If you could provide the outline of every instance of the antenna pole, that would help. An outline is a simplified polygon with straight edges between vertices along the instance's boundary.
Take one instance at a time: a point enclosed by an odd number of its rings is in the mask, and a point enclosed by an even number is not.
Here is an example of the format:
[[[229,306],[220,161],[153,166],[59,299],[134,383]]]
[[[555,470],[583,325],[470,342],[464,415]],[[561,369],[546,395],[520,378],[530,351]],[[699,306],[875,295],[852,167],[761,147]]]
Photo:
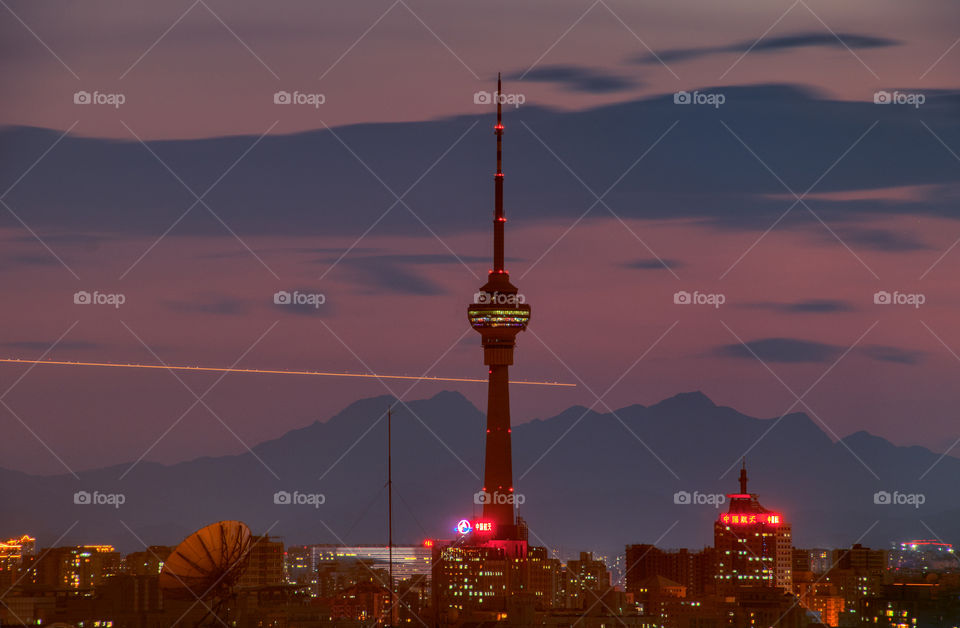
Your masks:
[[[497,101],[497,123],[495,127],[496,143],[496,149],[495,200],[494,235],[494,272],[500,273],[504,272],[504,225],[505,221],[503,203],[503,181],[504,175],[502,169],[502,138],[504,130],[502,119],[501,79],[498,72]]]
[[[394,606],[394,588],[392,551],[393,547],[392,524],[392,407],[388,406],[388,454],[387,458],[388,466],[388,537],[389,571],[389,626],[393,626]]]

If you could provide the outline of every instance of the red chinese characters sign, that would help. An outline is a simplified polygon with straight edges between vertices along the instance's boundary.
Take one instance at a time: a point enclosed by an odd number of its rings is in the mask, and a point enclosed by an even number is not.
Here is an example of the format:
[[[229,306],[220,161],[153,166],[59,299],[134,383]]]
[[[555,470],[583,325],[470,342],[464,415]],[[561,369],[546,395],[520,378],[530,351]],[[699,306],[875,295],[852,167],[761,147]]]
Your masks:
[[[721,515],[719,521],[724,524],[729,525],[748,525],[762,523],[773,525],[777,525],[781,523],[781,515],[770,513],[746,513],[740,514],[726,513]]]

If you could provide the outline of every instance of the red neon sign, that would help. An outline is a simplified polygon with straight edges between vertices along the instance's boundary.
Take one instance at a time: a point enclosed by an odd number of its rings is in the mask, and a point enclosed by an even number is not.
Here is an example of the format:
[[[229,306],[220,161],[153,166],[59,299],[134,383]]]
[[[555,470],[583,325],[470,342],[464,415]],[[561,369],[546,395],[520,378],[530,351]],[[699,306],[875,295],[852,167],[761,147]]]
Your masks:
[[[474,527],[477,532],[482,532],[493,533],[493,523],[489,521],[476,521]]]
[[[742,525],[761,524],[765,523],[771,525],[777,525],[782,522],[781,515],[777,514],[759,513],[732,514],[728,513],[720,515],[720,522],[724,524]]]

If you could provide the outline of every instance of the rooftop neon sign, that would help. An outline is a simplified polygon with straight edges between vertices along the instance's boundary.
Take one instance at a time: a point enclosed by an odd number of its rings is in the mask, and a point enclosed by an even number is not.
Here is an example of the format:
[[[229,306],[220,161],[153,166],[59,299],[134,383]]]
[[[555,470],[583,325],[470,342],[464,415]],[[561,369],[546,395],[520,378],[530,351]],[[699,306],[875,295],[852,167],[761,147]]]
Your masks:
[[[466,535],[475,532],[479,534],[492,534],[494,531],[494,524],[492,521],[478,520],[472,522],[467,519],[462,519],[456,524],[455,528],[456,532],[462,535]]]
[[[782,521],[781,515],[773,513],[752,513],[736,514],[726,513],[721,515],[719,521],[724,524],[741,525],[761,524],[776,525],[780,524]]]

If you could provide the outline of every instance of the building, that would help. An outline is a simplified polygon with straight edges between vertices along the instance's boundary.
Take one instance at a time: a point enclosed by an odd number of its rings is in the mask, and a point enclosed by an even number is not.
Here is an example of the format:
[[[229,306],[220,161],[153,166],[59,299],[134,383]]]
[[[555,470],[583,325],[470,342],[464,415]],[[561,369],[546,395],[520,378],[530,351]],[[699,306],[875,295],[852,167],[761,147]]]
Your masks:
[[[12,538],[0,543],[0,591],[5,591],[16,584],[19,577],[21,566],[25,557],[29,558],[35,553],[36,539],[28,535],[23,535],[18,538]]]
[[[315,572],[318,567],[331,560],[369,560],[375,568],[389,571],[391,549],[386,545],[363,545],[349,546],[317,544],[305,546],[308,555],[303,561]],[[429,577],[431,573],[432,548],[425,545],[394,545],[392,551],[394,577],[398,582],[416,575]]]
[[[531,594],[534,598],[536,610],[547,610],[553,608],[563,607],[565,591],[564,580],[565,575],[562,562],[557,558],[549,557],[547,548],[533,546],[528,549],[527,561],[528,575],[528,587]]]
[[[907,574],[919,574],[933,572],[955,571],[960,570],[960,561],[951,544],[935,540],[909,540],[901,543],[899,549],[889,552],[889,567],[896,571]]]
[[[874,572],[881,573],[887,568],[887,550],[873,550],[858,543],[847,549],[835,549],[832,553],[832,567],[838,569],[850,569],[862,572]]]
[[[673,552],[662,550],[650,544],[627,545],[625,554],[626,572],[625,579],[626,591],[635,595],[639,594],[640,583],[655,575],[678,583],[685,587],[686,594],[691,597],[701,597],[715,592],[716,588],[715,570],[716,566],[716,552],[710,547],[698,552],[693,552],[685,548]]]
[[[817,614],[824,625],[833,627],[839,626],[841,614],[845,612],[845,598],[841,593],[838,584],[815,574],[809,570],[793,570],[793,590],[799,601],[801,606]]]
[[[641,615],[653,617],[660,625],[673,628],[678,624],[679,611],[687,594],[686,587],[679,583],[659,575],[653,575],[634,583],[635,593],[631,594],[640,611]]]
[[[248,564],[241,577],[238,584],[239,588],[267,587],[274,587],[284,584],[284,546],[282,541],[271,540],[269,535],[252,537]]]
[[[568,608],[579,609],[587,609],[612,588],[610,574],[605,563],[601,560],[595,559],[591,552],[580,552],[579,559],[567,561],[565,587]]]
[[[509,591],[519,587],[520,575],[516,558],[508,555],[502,547],[471,544],[439,543],[434,546],[433,595],[433,606],[438,612],[437,622],[442,625],[456,624],[463,619],[482,617],[495,620],[504,618],[507,612]]]
[[[290,584],[297,584],[311,587],[311,591],[315,597],[316,575],[316,567],[312,558],[309,546],[291,546],[287,547],[284,553],[284,567],[285,581]]]
[[[740,473],[740,493],[726,495],[730,501],[728,512],[721,514],[714,525],[714,548],[717,554],[716,573],[718,591],[727,591],[745,586],[776,587],[788,593],[792,591],[792,564],[793,560],[791,527],[782,514],[761,507],[756,494],[747,493],[747,475],[745,464]]]
[[[24,559],[23,567],[29,576],[23,578],[21,584],[28,583],[49,589],[68,589],[89,591],[103,583],[105,579],[122,572],[123,556],[110,545],[82,545],[51,548]]]
[[[174,547],[168,546],[150,546],[147,550],[132,553],[127,555],[125,559],[125,573],[132,575],[140,575],[144,576],[153,575],[158,575],[162,569],[165,562],[174,549]]]
[[[885,585],[880,596],[862,599],[860,607],[860,619],[865,625],[878,626],[888,628],[941,627],[951,627],[960,626],[960,591],[955,587],[943,587],[937,582],[918,582]]]

